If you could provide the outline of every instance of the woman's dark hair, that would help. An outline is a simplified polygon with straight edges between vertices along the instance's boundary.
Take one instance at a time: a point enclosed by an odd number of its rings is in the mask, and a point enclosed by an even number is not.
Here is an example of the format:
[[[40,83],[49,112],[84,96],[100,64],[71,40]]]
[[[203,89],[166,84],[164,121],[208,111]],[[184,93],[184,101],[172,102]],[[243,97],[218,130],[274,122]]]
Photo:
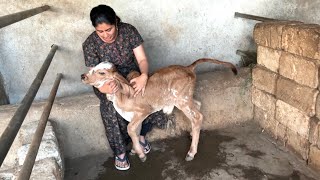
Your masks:
[[[95,27],[99,24],[104,23],[112,25],[118,24],[121,20],[116,14],[114,10],[109,6],[105,5],[98,5],[91,10],[90,14],[90,18],[93,26]]]

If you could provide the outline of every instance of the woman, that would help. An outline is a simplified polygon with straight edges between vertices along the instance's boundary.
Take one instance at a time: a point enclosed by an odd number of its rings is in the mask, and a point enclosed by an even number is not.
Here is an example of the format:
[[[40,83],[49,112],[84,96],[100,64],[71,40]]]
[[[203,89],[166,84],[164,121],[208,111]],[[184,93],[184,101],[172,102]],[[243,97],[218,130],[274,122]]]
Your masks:
[[[112,62],[116,67],[119,73],[125,77],[132,71],[138,71],[142,74],[130,81],[135,91],[135,95],[142,93],[143,95],[148,78],[148,61],[143,46],[143,40],[142,38],[134,26],[122,22],[111,7],[104,5],[100,5],[91,9],[90,18],[95,29],[95,30],[86,40],[83,44],[83,49],[85,61],[85,65],[92,68],[101,62],[106,61]],[[119,115],[114,108],[111,102],[106,99],[105,92],[110,94],[116,92],[118,88],[115,82],[111,81],[98,89],[94,88],[95,93],[100,100],[100,109],[101,115],[106,132],[107,138],[115,156],[115,167],[119,170],[127,170],[130,168],[130,164],[126,154],[126,146],[130,140],[130,138],[127,132],[127,126],[128,122]],[[163,129],[169,118],[161,111],[151,115],[144,121],[140,135],[140,143],[143,148],[145,153],[147,153],[151,150],[151,146],[145,138],[146,133],[150,131],[152,127],[152,124],[156,124]]]

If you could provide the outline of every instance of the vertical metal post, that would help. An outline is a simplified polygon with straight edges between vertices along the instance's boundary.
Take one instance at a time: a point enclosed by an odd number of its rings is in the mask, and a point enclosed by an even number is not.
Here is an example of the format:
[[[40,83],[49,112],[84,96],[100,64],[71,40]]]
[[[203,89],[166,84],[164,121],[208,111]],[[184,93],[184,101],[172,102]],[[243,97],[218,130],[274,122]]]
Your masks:
[[[41,141],[44,133],[48,118],[50,114],[55,97],[62,77],[62,73],[58,73],[55,81],[44,109],[40,119],[35,133],[33,136],[31,144],[30,144],[28,152],[25,159],[21,170],[19,173],[17,180],[29,180],[35,161]]]
[[[43,6],[32,9],[20,12],[8,15],[7,15],[0,17],[0,28],[2,28],[9,25],[22,20],[40,13],[45,11],[51,8],[49,7],[51,6],[45,5]]]
[[[40,86],[49,67],[55,53],[58,47],[57,45],[52,45],[51,49],[47,57],[37,75],[23,99],[21,103],[10,121],[8,125],[3,133],[0,138],[0,166],[1,166],[14,140],[18,132],[33,101]]]

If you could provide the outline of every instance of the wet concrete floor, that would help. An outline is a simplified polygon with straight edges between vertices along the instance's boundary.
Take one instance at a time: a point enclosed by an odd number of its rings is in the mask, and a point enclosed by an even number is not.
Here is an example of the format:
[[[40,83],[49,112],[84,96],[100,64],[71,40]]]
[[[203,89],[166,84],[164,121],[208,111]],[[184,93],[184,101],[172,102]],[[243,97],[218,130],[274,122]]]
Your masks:
[[[137,156],[129,156],[131,167],[128,171],[119,171],[115,169],[113,165],[114,161],[113,157],[105,154],[89,156],[76,159],[66,159],[66,165],[65,180],[86,180],[90,179],[95,180],[120,180],[124,179],[139,180],[213,180],[219,179],[223,180],[236,179],[263,180],[267,179],[276,180],[320,180],[320,175],[306,166],[304,161],[299,159],[283,147],[275,144],[273,139],[261,132],[260,128],[253,124],[247,123],[224,129],[213,131],[202,131],[198,149],[198,153],[193,161],[187,163],[184,159],[189,147],[191,141],[187,133],[179,137],[152,142],[152,151],[148,154],[146,162],[142,163]]]

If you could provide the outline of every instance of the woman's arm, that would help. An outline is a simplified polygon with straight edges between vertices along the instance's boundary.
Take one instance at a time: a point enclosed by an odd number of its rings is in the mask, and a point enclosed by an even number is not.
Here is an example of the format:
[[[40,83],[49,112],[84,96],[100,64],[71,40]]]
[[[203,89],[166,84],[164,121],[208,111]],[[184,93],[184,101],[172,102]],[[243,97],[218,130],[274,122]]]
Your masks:
[[[141,74],[145,74],[148,75],[148,62],[144,49],[143,45],[142,44],[140,45],[134,49],[133,50],[135,56],[137,60]]]
[[[135,91],[135,95],[133,96],[136,96],[141,92],[143,96],[145,89],[145,87],[147,83],[148,77],[148,62],[144,49],[143,45],[142,44],[140,45],[134,49],[133,50],[135,56],[140,70],[141,74],[140,76],[133,79],[129,82],[132,84]]]

